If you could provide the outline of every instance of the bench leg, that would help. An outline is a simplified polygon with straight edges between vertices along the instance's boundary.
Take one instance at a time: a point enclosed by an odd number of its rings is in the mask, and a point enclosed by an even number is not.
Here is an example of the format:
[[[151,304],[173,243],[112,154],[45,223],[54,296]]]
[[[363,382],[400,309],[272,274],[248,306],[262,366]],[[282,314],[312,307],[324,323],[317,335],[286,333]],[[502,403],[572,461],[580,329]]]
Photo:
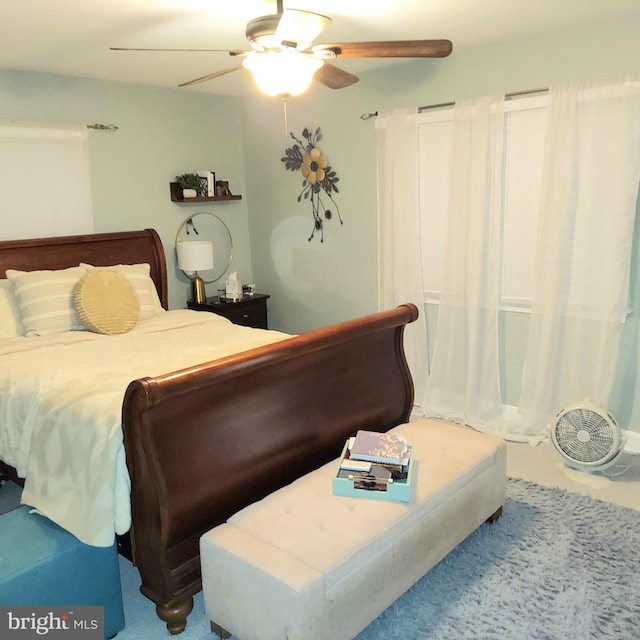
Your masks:
[[[165,604],[156,606],[156,612],[159,618],[166,622],[167,628],[171,635],[176,635],[182,633],[186,627],[187,617],[193,608],[194,602],[192,597],[188,596],[170,605]]]
[[[230,638],[231,634],[222,627],[213,621],[210,621],[211,631],[223,640]]]
[[[501,506],[485,521],[491,524],[495,523],[502,515],[503,507]]]

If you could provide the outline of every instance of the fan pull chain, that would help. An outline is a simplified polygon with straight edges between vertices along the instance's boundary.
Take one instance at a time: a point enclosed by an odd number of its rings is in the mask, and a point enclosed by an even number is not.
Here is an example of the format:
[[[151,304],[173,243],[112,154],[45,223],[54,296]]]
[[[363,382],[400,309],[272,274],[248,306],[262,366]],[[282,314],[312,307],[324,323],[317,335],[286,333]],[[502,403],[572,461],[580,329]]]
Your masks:
[[[288,122],[287,105],[286,94],[283,94],[282,98],[283,102],[284,125],[285,133],[286,134],[288,134],[289,129],[288,128]]]

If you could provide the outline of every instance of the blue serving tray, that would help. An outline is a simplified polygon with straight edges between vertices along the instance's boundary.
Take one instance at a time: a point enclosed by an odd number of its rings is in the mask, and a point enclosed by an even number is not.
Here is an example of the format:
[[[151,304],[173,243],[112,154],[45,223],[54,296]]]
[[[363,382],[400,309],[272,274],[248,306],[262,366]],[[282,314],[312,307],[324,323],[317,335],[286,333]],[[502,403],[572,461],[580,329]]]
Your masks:
[[[412,454],[409,459],[408,472],[407,478],[403,480],[393,480],[388,483],[386,490],[373,490],[357,488],[354,487],[354,478],[358,476],[358,472],[348,472],[351,477],[339,477],[340,465],[347,453],[348,445],[348,440],[344,447],[336,470],[336,474],[332,480],[332,493],[337,496],[363,498],[400,502],[410,502],[412,494],[413,478],[415,470],[415,462]]]

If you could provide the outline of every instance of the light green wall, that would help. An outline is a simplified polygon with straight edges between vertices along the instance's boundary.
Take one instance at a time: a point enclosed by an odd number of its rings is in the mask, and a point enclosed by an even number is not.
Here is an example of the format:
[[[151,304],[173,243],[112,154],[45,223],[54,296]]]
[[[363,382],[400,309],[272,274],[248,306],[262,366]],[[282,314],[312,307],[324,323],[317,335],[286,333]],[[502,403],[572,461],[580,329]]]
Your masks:
[[[307,239],[313,228],[310,201],[297,202],[303,176],[286,170],[280,159],[294,142],[285,131],[281,100],[254,97],[246,102],[244,133],[248,199],[254,272],[258,288],[271,292],[270,315],[272,325],[287,331],[299,332],[368,313],[376,309],[377,230],[376,213],[375,139],[371,122],[365,123],[359,117],[363,110],[371,108],[371,101],[352,91],[334,92],[320,88],[307,97],[290,99],[288,105],[289,130],[300,136],[304,126],[321,127],[323,138],[319,145],[339,177],[339,192],[335,197],[345,224],[340,226],[337,217],[326,223],[324,244],[317,236],[310,243]],[[272,247],[277,247],[280,265],[271,258]]]
[[[252,273],[246,200],[200,205],[178,205],[169,200],[169,184],[177,174],[204,169],[214,169],[219,178],[229,179],[232,192],[244,194],[245,181],[240,108],[237,98],[217,97],[191,92],[98,81],[46,74],[0,70],[0,119],[52,123],[115,123],[120,129],[116,132],[90,131],[89,138],[93,209],[96,232],[127,230],[151,227],[156,229],[162,238],[168,263],[170,308],[183,308],[189,292],[188,279],[175,268],[174,238],[182,221],[190,215],[200,211],[210,211],[224,220],[231,230],[235,245],[233,267],[250,278]],[[0,238],[2,217],[12,213],[0,207]],[[210,284],[207,291],[213,295],[218,285]],[[32,236],[42,235],[34,228]]]
[[[0,119],[72,123],[113,122],[121,128],[115,133],[91,131],[90,144],[93,202],[96,232],[155,227],[163,238],[169,266],[170,307],[181,308],[188,294],[188,281],[175,267],[173,244],[178,225],[195,211],[212,211],[230,226],[234,241],[234,268],[244,281],[255,280],[259,291],[269,292],[270,327],[298,333],[377,310],[376,136],[373,120],[360,120],[361,113],[444,102],[462,97],[535,88],[585,78],[610,77],[639,70],[640,51],[639,24],[628,21],[550,34],[544,38],[506,42],[469,51],[457,50],[447,59],[406,62],[383,70],[360,73],[360,83],[337,92],[317,85],[305,95],[288,101],[288,127],[285,132],[283,102],[255,93],[244,99],[219,96],[181,89],[164,89],[35,73],[0,70]],[[322,127],[322,148],[340,178],[337,200],[344,220],[342,228],[336,219],[326,224],[325,243],[306,241],[313,225],[309,202],[297,203],[302,177],[285,170],[280,159],[292,141],[286,131],[300,134],[304,126]],[[244,195],[241,202],[204,205],[177,205],[170,202],[168,184],[177,173],[206,168],[215,169],[219,178],[228,178],[233,192]],[[500,319],[504,371],[503,388],[507,402],[517,402],[520,391],[519,373],[528,328],[527,315],[505,314]],[[636,389],[638,318],[634,313],[625,326],[624,349],[612,408],[624,423],[632,420],[630,401]],[[428,309],[428,325],[432,342],[438,310]],[[0,208],[0,238],[2,217],[12,213]],[[218,285],[208,285],[213,294]]]
[[[308,94],[288,101],[289,129],[298,134],[304,126],[321,127],[325,137],[320,146],[341,178],[338,199],[345,223],[342,229],[334,222],[328,224],[325,246],[300,237],[284,242],[295,277],[283,279],[274,267],[269,248],[274,236],[293,216],[305,216],[311,222],[309,205],[296,203],[301,178],[285,171],[279,160],[290,141],[284,131],[282,106],[278,100],[254,96],[245,101],[244,135],[253,265],[259,287],[271,293],[270,316],[275,327],[298,332],[377,310],[376,134],[373,120],[360,120],[361,113],[433,104],[467,97],[532,89],[584,79],[609,78],[640,70],[640,30],[636,20],[573,29],[534,39],[520,39],[466,51],[454,50],[449,59],[413,61],[382,70],[360,73],[360,83],[335,92],[317,84]],[[528,315],[506,313],[500,317],[504,397],[508,403],[517,403],[520,393],[520,370],[528,332]],[[629,417],[629,395],[634,392],[637,346],[637,318],[632,315],[624,330],[625,357],[621,365],[617,393],[612,410]],[[432,343],[437,311],[428,309],[428,326]],[[318,264],[315,273],[308,266]]]

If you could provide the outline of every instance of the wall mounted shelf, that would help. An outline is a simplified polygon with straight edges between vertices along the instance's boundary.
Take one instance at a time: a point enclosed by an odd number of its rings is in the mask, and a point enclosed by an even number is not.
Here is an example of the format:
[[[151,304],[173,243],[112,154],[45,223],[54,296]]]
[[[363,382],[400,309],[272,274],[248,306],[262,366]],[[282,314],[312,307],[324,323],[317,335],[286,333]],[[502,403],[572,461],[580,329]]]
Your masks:
[[[184,204],[214,202],[229,201],[242,200],[242,195],[230,195],[222,196],[204,197],[184,198],[182,192],[182,187],[176,182],[171,182],[170,187],[171,201]]]

